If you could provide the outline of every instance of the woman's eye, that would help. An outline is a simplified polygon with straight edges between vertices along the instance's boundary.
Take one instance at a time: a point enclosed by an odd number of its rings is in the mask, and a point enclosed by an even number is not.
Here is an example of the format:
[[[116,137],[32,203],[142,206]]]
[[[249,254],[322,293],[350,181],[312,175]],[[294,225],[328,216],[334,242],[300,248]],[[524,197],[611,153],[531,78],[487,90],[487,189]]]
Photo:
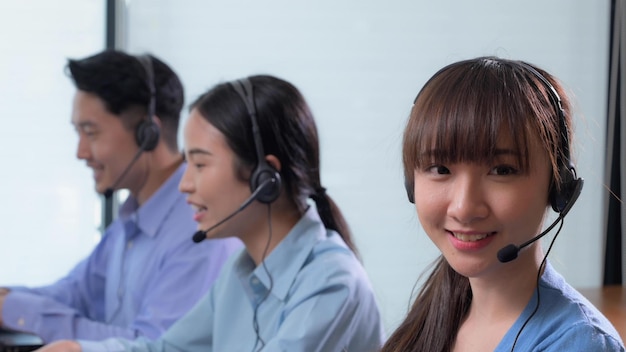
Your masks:
[[[518,173],[517,169],[511,166],[505,165],[501,165],[493,168],[491,172],[492,174],[497,175],[503,176],[510,175],[514,175]]]
[[[450,170],[446,167],[441,165],[434,165],[427,168],[427,171],[432,173],[434,174],[443,175],[450,174]]]

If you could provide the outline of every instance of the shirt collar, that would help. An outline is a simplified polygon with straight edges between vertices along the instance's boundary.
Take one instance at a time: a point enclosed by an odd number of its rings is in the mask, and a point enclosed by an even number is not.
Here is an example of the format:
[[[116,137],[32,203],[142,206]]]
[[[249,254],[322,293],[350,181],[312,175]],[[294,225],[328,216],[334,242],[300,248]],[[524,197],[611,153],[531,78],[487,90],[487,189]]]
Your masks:
[[[254,263],[246,251],[242,252],[235,264],[238,275],[243,282],[248,282],[252,276],[257,277],[268,290],[272,284],[271,293],[281,300],[285,299],[296,277],[316,244],[327,236],[327,232],[314,206],[309,208],[288,234],[272,251],[263,263],[254,268]]]
[[[186,163],[182,163],[175,171],[143,205],[139,208],[137,200],[133,195],[129,196],[120,208],[118,217],[125,223],[129,221],[136,223],[142,233],[150,237],[154,237],[161,225],[165,220],[179,198],[185,196],[178,190],[178,186],[185,170]]]

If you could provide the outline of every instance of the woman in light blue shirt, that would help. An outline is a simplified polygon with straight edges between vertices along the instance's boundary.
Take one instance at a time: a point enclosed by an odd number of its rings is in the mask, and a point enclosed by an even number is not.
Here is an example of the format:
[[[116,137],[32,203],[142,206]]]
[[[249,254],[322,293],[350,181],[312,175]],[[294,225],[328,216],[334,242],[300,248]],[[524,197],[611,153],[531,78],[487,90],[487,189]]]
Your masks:
[[[194,216],[200,230],[194,235],[194,242],[209,238],[238,237],[245,245],[245,250],[231,258],[210,292],[184,317],[175,324],[157,341],[111,339],[103,341],[66,341],[45,347],[44,351],[305,351],[377,351],[383,343],[383,331],[379,312],[369,280],[356,255],[348,227],[338,208],[327,194],[320,181],[319,144],[314,119],[304,99],[296,88],[286,81],[270,76],[255,76],[218,85],[194,101],[185,130],[185,151],[189,166],[180,183],[180,189],[188,195],[188,202],[195,210]]]
[[[428,81],[416,98],[404,133],[403,156],[407,193],[416,210],[422,228],[442,253],[406,318],[385,344],[382,352],[449,352],[478,351],[512,352],[533,351],[553,352],[624,351],[624,345],[611,323],[591,304],[565,281],[546,260],[551,245],[545,253],[537,240],[554,228],[557,236],[567,213],[581,192],[583,181],[577,174],[570,158],[572,121],[569,101],[558,81],[546,72],[524,62],[491,57],[482,57],[453,63],[443,68]],[[556,220],[543,228],[544,219],[550,208],[557,213]]]

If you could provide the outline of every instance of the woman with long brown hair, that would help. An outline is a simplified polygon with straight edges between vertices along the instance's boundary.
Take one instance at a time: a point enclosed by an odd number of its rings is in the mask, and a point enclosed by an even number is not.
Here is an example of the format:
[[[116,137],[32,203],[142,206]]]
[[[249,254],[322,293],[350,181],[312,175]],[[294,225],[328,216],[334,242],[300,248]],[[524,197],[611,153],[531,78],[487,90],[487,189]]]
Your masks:
[[[549,248],[545,253],[537,240],[562,222],[581,191],[583,182],[577,175],[570,158],[571,122],[570,104],[556,79],[543,70],[523,62],[490,57],[482,57],[454,63],[443,68],[428,81],[417,96],[404,134],[403,159],[407,192],[416,209],[422,227],[441,253],[406,318],[383,347],[384,352],[425,351],[623,351],[624,347],[617,332],[604,316],[566,282],[546,260]],[[555,221],[544,228],[544,219],[551,207],[558,214]]]

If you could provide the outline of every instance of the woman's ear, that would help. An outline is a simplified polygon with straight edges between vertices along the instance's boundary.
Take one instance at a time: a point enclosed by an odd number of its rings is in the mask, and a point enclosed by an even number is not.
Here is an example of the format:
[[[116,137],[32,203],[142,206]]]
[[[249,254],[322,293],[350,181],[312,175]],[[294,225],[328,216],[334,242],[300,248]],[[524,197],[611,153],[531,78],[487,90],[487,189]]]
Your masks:
[[[270,166],[271,166],[279,172],[281,171],[281,164],[279,159],[275,156],[271,154],[265,156],[265,159]]]

